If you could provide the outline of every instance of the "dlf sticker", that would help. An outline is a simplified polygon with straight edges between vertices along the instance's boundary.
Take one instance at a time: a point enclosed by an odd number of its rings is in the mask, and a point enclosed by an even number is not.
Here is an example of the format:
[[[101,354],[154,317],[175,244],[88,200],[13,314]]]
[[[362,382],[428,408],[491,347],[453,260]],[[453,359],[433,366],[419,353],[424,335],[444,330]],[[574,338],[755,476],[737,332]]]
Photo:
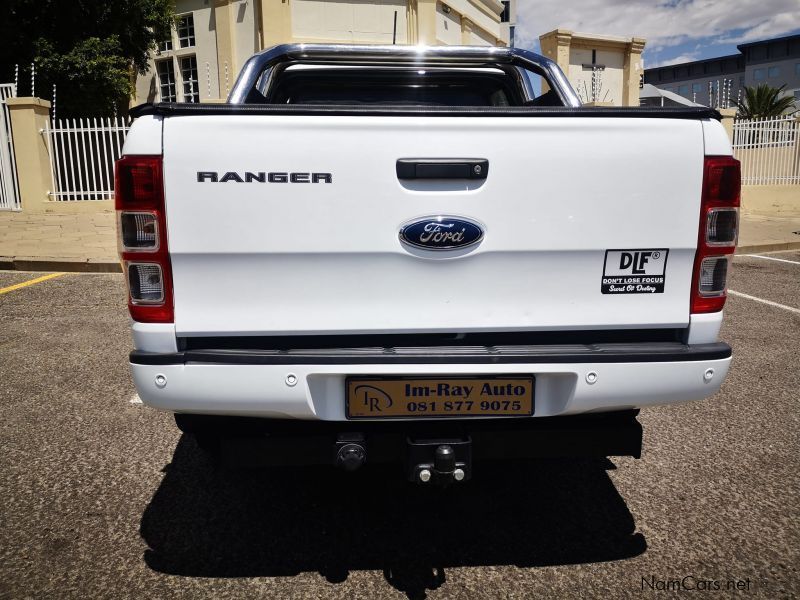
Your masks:
[[[638,249],[634,250],[606,250],[601,288],[602,294],[622,294],[663,293],[665,284],[665,272],[667,260],[668,249]]]

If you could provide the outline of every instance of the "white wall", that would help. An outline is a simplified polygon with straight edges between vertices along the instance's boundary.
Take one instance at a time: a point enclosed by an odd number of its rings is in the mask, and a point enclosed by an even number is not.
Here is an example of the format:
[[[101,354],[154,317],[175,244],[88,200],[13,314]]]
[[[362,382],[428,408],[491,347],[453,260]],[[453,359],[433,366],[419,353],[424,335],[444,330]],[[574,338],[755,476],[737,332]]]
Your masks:
[[[293,38],[307,41],[326,41],[342,43],[392,43],[394,15],[397,11],[396,43],[406,43],[408,31],[407,22],[407,0],[293,0],[291,4],[292,12],[291,18]]]
[[[233,33],[234,46],[233,51],[235,64],[233,70],[235,77],[249,58],[260,49],[260,45],[255,10],[255,0],[240,0],[232,3],[230,7]]]
[[[439,42],[448,45],[462,45],[462,36],[461,19],[459,14],[453,11],[449,13],[445,13],[441,4],[437,4],[436,27],[436,35]]]
[[[623,98],[624,66],[625,50],[616,50],[596,48],[596,63],[605,65],[605,69],[600,74],[598,102],[611,102],[617,106],[621,106]],[[572,47],[570,54],[570,61],[568,78],[584,102],[591,101],[592,73],[591,69],[584,69],[583,64],[592,64],[592,50],[588,48]]]
[[[471,45],[487,45],[492,46],[496,45],[497,36],[487,33],[480,29],[473,28],[471,32],[470,32],[468,44]]]
[[[488,34],[476,30],[473,43],[483,45],[487,43],[491,45],[496,45],[495,39],[501,37],[501,30],[500,23],[496,21],[482,10],[476,6],[481,4],[489,10],[494,10],[490,7],[498,3],[491,0],[446,0],[446,3],[455,11],[464,15],[481,29],[485,30]],[[498,9],[497,15],[499,16],[501,7],[499,5],[494,7]]]

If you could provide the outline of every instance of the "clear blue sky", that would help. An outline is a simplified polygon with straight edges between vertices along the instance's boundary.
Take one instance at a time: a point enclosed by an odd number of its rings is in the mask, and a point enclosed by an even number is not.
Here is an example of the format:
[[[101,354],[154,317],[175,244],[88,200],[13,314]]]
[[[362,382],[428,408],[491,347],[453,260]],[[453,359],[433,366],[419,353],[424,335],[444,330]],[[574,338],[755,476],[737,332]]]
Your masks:
[[[518,0],[517,46],[538,50],[538,35],[559,27],[584,32],[614,35],[643,37],[647,39],[644,58],[646,68],[737,53],[736,45],[741,43],[800,33],[800,0],[557,0]]]

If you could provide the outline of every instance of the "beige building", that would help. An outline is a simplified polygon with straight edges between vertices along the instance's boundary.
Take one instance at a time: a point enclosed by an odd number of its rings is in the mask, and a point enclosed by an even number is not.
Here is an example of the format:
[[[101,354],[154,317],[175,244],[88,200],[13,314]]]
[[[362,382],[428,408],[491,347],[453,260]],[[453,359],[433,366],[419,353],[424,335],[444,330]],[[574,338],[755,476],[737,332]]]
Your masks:
[[[227,96],[242,65],[254,53],[275,44],[297,42],[330,43],[456,45],[508,45],[512,36],[516,0],[175,0],[176,24],[170,40],[163,42],[151,60],[149,73],[137,78],[135,104],[152,101],[202,102],[218,100]]]
[[[645,39],[636,37],[631,38],[573,32],[565,29],[557,29],[540,36],[542,54],[557,63],[565,73],[581,99],[585,104],[624,106],[639,106],[639,93],[644,71],[642,55],[645,45]]]

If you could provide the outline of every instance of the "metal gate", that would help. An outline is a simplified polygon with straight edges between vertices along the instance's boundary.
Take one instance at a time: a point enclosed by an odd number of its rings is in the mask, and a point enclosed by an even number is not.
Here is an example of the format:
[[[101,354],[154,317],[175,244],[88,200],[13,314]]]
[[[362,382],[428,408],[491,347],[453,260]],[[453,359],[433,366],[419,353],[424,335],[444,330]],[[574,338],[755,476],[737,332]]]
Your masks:
[[[790,115],[756,119],[736,119],[733,129],[733,147],[735,157],[741,161],[742,181],[743,185],[800,185],[800,119]]]
[[[131,122],[127,117],[95,119],[59,119],[47,124],[43,132],[46,140],[52,170],[52,190],[49,194],[51,200],[58,201],[113,200],[114,174],[114,163],[121,155],[124,141]]]
[[[0,210],[20,210],[19,190],[9,111],[5,99],[16,96],[16,89],[14,84],[0,84]]]

